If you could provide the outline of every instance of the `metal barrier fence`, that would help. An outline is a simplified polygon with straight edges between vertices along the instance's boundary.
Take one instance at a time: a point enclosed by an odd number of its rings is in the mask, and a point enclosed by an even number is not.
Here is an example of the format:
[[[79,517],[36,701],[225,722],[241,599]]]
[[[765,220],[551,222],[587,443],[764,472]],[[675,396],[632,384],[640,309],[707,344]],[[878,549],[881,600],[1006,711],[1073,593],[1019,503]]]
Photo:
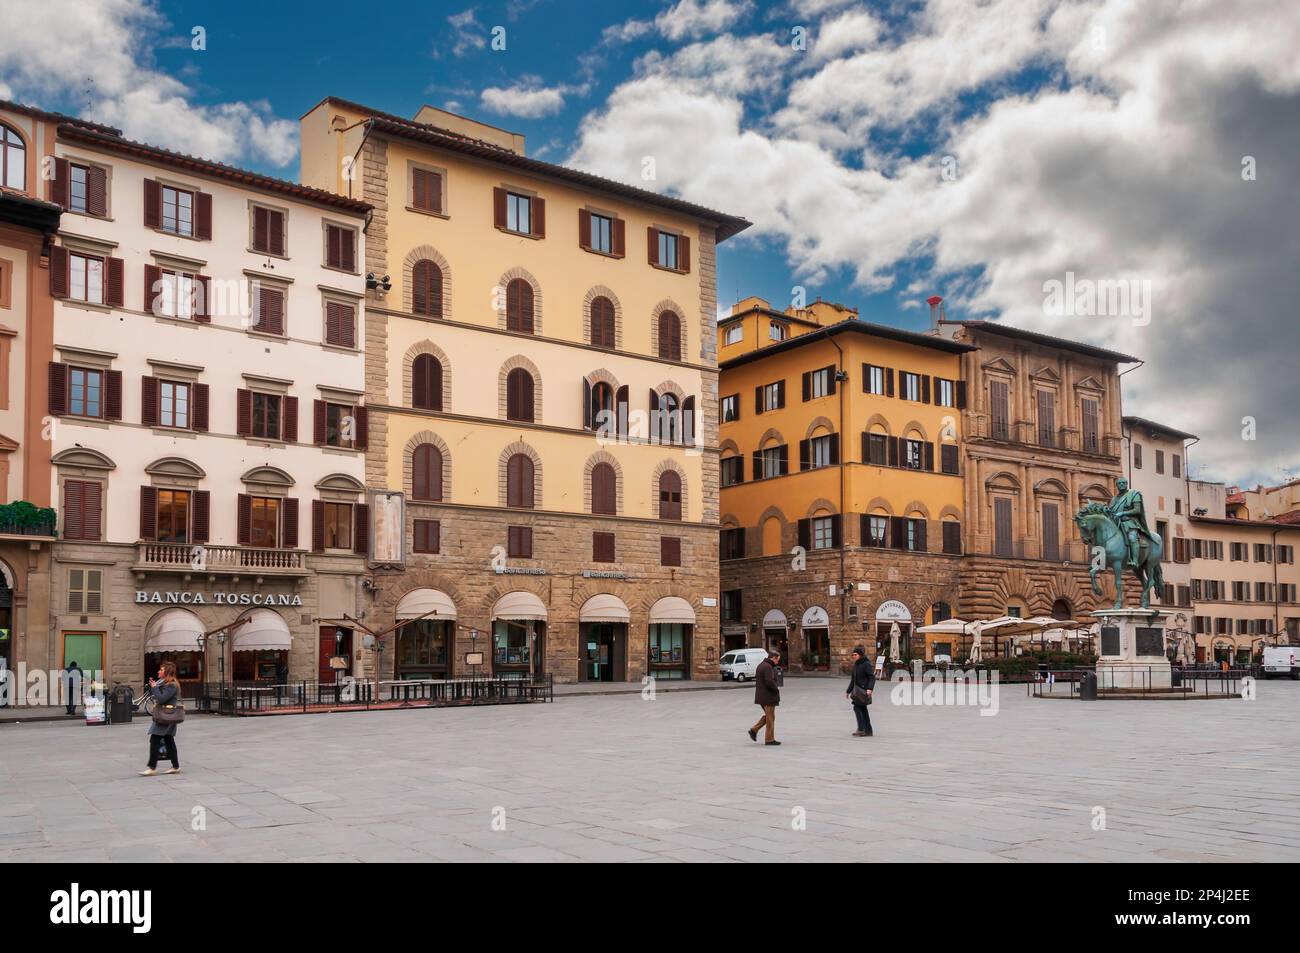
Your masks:
[[[197,711],[234,715],[295,711],[395,709],[409,707],[442,707],[466,705],[550,702],[554,700],[553,676],[549,674],[444,679],[380,681],[377,687],[374,682],[353,680],[339,683],[300,681],[281,684],[251,683],[203,683],[197,686],[194,700]]]
[[[1032,697],[1056,697],[1055,685],[1059,683],[1068,688],[1069,697],[1078,699],[1085,673],[1093,673],[1097,678],[1096,688],[1100,697],[1108,693],[1154,697],[1232,697],[1240,694],[1240,679],[1256,674],[1252,667],[1224,670],[1209,667],[1175,666],[1168,670],[1171,684],[1167,686],[1155,684],[1163,678],[1165,670],[1139,666],[1126,666],[1118,668],[1074,667],[1038,671],[1037,676],[1027,684],[1027,694]]]

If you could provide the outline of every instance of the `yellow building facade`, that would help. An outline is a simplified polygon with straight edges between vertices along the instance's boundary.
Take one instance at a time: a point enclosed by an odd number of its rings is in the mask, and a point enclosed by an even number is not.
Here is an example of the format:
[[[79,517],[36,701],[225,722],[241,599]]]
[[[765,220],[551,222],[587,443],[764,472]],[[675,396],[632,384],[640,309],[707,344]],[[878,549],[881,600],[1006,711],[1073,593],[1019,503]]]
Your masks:
[[[838,668],[856,643],[906,659],[955,653],[951,641],[914,634],[919,625],[949,616],[956,604],[962,534],[961,411],[966,401],[960,362],[969,345],[860,321],[853,310],[820,300],[807,307],[777,312],[760,299],[749,298],[719,322],[723,625],[725,648],[757,643],[780,648],[795,669]],[[896,624],[898,646],[890,648]]]
[[[527,157],[522,137],[425,106],[412,121],[337,99],[326,99],[302,119],[303,182],[365,199],[376,208],[366,232],[366,271],[371,274],[365,341],[370,434],[366,482],[376,490],[401,492],[404,502],[402,558],[376,566],[376,616],[388,625],[406,621],[385,664],[398,678],[461,673],[469,657],[496,672],[550,672],[560,681],[717,676],[717,366],[715,324],[715,245],[749,224],[734,217]]]

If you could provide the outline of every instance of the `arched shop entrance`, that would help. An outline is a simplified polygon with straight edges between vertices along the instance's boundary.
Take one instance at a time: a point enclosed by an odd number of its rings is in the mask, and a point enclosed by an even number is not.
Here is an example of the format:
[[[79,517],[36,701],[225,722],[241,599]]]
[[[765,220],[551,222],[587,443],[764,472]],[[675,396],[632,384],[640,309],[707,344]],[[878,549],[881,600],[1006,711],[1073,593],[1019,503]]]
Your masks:
[[[288,670],[288,659],[292,638],[289,628],[282,617],[273,610],[258,608],[247,613],[248,622],[234,629],[231,666],[232,679],[235,684],[265,683],[269,685],[280,683]]]
[[[445,592],[430,588],[419,588],[406,593],[398,603],[395,612],[395,622],[403,623],[397,631],[395,662],[395,679],[432,679],[452,677],[455,671],[454,655],[457,612],[455,604]]]
[[[829,670],[830,660],[829,616],[825,608],[820,606],[811,606],[804,611],[801,621],[803,640],[803,650],[800,660],[804,671]]]
[[[621,599],[611,594],[598,594],[588,599],[579,610],[579,635],[581,650],[579,677],[580,681],[625,681],[627,677],[628,626],[630,621],[630,611]]]
[[[674,596],[660,598],[651,606],[649,614],[649,674],[657,679],[690,679],[691,642],[696,618],[693,607],[684,599]]]
[[[499,598],[492,611],[493,634],[493,673],[499,675],[523,675],[542,673],[544,668],[547,609],[538,596],[528,591],[513,591]]]
[[[899,628],[898,646],[900,658],[904,664],[910,662],[912,654],[911,638],[912,634],[912,618],[909,608],[903,603],[896,600],[885,600],[877,609],[875,614],[876,630],[876,645],[877,653],[884,653],[888,659],[890,649],[892,628],[896,623]]]
[[[161,662],[169,661],[175,664],[183,696],[194,697],[204,678],[201,638],[205,631],[202,621],[192,612],[183,608],[169,608],[156,613],[146,624],[144,635],[144,680],[155,678]]]
[[[789,624],[786,616],[780,609],[772,609],[767,612],[763,619],[763,646],[768,652],[775,651],[780,654],[779,665],[784,671],[789,669]]]

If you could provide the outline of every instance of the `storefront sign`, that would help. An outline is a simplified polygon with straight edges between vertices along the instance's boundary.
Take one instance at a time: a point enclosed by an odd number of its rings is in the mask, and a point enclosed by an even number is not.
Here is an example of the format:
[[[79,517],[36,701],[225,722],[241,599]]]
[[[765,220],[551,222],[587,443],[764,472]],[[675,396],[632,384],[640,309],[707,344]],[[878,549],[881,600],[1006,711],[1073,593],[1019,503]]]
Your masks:
[[[198,605],[237,605],[301,607],[303,604],[301,594],[247,593],[236,593],[216,592],[210,593],[183,591],[158,591],[136,590],[135,604]]]
[[[716,598],[712,597],[703,597],[701,601],[703,607],[716,607],[718,603]]]
[[[405,525],[404,496],[401,492],[379,491],[370,494],[371,528],[370,565],[402,565],[404,561]]]
[[[802,620],[802,625],[804,628],[815,627],[827,627],[829,624],[829,617],[827,611],[823,608],[819,606],[811,606],[803,613]]]
[[[887,600],[878,607],[875,616],[877,621],[911,622],[912,618],[910,611],[906,605],[896,600]]]
[[[585,570],[581,573],[584,578],[617,579],[627,579],[629,575],[625,572],[617,571],[607,571]]]
[[[517,567],[498,566],[493,568],[496,574],[519,575],[546,575],[546,570],[541,568]]]

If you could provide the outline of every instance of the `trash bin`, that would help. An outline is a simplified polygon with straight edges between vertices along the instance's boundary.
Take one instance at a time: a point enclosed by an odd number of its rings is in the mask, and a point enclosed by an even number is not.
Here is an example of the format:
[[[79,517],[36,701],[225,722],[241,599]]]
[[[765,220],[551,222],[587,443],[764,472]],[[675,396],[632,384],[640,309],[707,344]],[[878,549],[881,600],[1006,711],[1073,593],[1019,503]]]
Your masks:
[[[1097,700],[1098,696],[1098,685],[1096,672],[1088,671],[1082,674],[1080,681],[1080,700]]]
[[[114,687],[111,693],[108,706],[108,719],[111,724],[131,723],[133,712],[133,692],[129,685],[119,684]]]
[[[1171,687],[1181,687],[1183,679],[1183,670],[1181,666],[1173,666],[1171,669]]]

